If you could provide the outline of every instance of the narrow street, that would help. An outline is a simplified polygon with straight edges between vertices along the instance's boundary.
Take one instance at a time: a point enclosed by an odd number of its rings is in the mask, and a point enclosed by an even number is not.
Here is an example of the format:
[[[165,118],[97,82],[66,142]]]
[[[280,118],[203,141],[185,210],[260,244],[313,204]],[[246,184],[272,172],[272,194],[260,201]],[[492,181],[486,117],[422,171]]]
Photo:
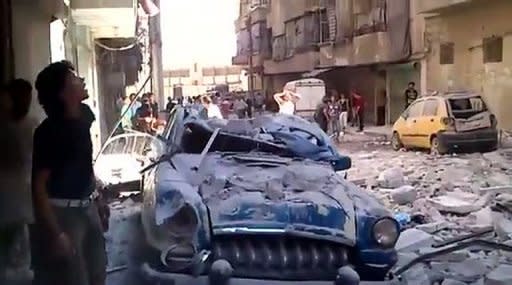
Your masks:
[[[404,229],[396,246],[399,253],[398,267],[403,265],[422,254],[444,248],[432,246],[467,234],[484,231],[489,232],[479,238],[512,245],[512,223],[506,218],[512,210],[512,196],[506,192],[512,190],[512,151],[502,150],[497,152],[481,154],[479,153],[434,157],[424,152],[406,151],[394,152],[388,143],[377,138],[354,133],[345,135],[340,148],[342,152],[351,156],[354,165],[349,171],[349,179],[362,187],[363,191],[369,191],[395,213],[395,217],[403,223]],[[407,284],[424,285],[445,281],[441,284],[512,284],[510,274],[503,273],[512,270],[512,253],[475,246],[443,255],[433,257],[430,262],[417,264],[402,275]],[[139,221],[139,204],[128,198],[112,205],[111,229],[107,237],[110,269],[127,268],[109,274],[108,284],[140,284],[140,262],[144,257],[140,253],[143,242]],[[495,283],[485,283],[484,280],[491,280]]]

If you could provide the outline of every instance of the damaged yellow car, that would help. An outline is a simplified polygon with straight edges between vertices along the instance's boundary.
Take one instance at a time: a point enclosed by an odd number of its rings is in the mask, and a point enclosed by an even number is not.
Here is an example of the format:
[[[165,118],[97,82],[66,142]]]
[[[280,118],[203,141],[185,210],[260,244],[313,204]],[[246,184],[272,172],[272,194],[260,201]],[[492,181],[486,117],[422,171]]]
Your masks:
[[[482,97],[478,94],[467,92],[452,92],[442,94],[422,97],[413,102],[401,115],[393,127],[392,146],[395,151],[404,148],[420,148],[429,149],[434,154],[444,154],[449,152],[462,150],[467,151],[494,151],[498,145],[497,121],[495,115],[490,112]]]

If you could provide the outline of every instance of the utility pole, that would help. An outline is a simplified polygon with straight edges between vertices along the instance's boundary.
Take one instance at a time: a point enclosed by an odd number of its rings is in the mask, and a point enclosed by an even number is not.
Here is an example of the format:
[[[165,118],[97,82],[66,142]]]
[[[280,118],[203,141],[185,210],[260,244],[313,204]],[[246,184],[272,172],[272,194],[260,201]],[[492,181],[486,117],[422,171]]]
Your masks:
[[[161,109],[165,104],[165,97],[163,83],[163,75],[162,52],[161,23],[160,18],[161,13],[159,13],[149,18],[149,34],[151,54],[151,74],[152,78],[151,83],[151,90],[157,97],[158,102]],[[152,0],[156,7],[160,10],[160,0]]]
[[[246,20],[246,27],[248,31],[249,43],[248,65],[249,70],[248,71],[249,75],[248,82],[248,92],[249,97],[252,101],[253,98],[254,84],[253,77],[254,79],[253,73],[254,75],[253,64],[253,48],[252,27],[252,21],[251,12],[253,11],[250,11]]]

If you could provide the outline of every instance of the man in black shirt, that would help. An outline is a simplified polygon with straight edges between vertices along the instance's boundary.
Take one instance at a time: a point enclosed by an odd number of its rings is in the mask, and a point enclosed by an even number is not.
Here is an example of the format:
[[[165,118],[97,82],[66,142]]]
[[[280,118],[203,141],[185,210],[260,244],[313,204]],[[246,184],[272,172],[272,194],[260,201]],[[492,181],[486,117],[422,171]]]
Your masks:
[[[148,96],[151,107],[153,116],[156,119],[158,119],[159,115],[159,107],[157,101],[156,103],[155,95],[152,93],[150,92],[147,94]]]
[[[418,98],[418,93],[416,89],[415,88],[415,83],[413,82],[409,82],[408,87],[405,92],[405,108],[406,108],[413,102]]]
[[[35,284],[57,284],[104,285],[106,274],[105,270],[107,261],[103,233],[108,227],[108,216],[98,197],[92,161],[92,143],[90,133],[90,127],[95,118],[89,107],[81,102],[88,97],[83,79],[78,77],[70,63],[64,61],[51,64],[38,74],[35,86],[38,92],[38,98],[47,116],[34,133],[33,166],[33,196],[36,221],[31,233],[35,279]]]

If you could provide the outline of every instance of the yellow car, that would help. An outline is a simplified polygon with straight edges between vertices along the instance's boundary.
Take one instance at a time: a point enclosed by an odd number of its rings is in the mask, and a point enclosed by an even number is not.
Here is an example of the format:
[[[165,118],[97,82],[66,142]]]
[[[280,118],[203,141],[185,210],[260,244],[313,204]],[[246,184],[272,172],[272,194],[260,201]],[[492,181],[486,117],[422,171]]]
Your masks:
[[[484,101],[480,95],[468,92],[452,92],[433,96],[424,96],[413,102],[402,114],[393,126],[392,147],[396,150],[403,148],[421,148],[430,149],[431,153],[438,154],[443,154],[453,151],[466,149],[474,151],[491,151],[497,148],[498,142],[497,119],[488,109]]]

